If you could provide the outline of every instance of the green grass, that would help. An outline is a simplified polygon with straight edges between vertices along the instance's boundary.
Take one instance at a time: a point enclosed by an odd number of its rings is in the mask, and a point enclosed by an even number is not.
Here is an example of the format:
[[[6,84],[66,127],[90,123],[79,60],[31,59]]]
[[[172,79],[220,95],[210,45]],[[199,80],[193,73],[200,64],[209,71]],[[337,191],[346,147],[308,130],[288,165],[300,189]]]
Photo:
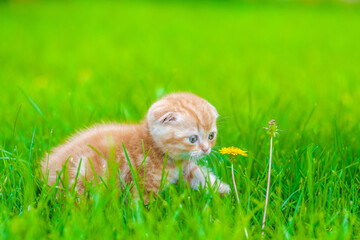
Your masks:
[[[274,239],[356,239],[360,237],[360,168],[359,155],[360,125],[359,121],[360,79],[360,10],[358,5],[319,5],[280,3],[255,4],[210,2],[192,3],[164,3],[68,2],[38,2],[22,4],[0,2],[0,105],[1,109],[0,164],[0,237],[4,239],[105,239],[110,238],[155,239],[245,239],[244,227],[251,239],[260,239],[265,196],[269,141],[263,128],[270,119],[276,119],[282,132],[274,143],[274,150],[270,201],[267,212],[266,235]],[[140,204],[123,202],[124,194],[118,190],[101,186],[90,190],[90,197],[82,196],[79,201],[71,190],[59,195],[40,181],[38,163],[44,154],[75,131],[100,121],[133,122],[142,120],[151,103],[164,94],[175,91],[191,91],[209,100],[220,112],[218,147],[234,145],[248,150],[250,156],[234,165],[241,203],[237,204],[234,193],[224,197],[207,190],[194,191],[183,185],[166,188],[159,198],[147,208]],[[231,182],[230,163],[219,154],[202,161],[227,183]]]

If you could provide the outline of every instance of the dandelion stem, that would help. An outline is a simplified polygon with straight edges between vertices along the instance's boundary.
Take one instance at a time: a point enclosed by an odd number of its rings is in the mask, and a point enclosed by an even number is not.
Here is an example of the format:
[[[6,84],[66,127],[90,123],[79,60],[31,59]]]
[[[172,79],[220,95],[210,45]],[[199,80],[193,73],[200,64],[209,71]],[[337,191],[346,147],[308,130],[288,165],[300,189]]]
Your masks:
[[[262,235],[264,235],[264,231],[266,218],[266,214],[268,202],[270,187],[271,168],[272,154],[272,149],[273,137],[271,137],[270,140],[270,151],[269,166],[268,177],[267,188],[266,197],[264,213],[263,220],[262,231]]]
[[[234,188],[236,195],[238,204],[239,203],[240,203],[238,194],[236,186],[234,174],[234,170],[233,163],[231,164],[232,176]]]

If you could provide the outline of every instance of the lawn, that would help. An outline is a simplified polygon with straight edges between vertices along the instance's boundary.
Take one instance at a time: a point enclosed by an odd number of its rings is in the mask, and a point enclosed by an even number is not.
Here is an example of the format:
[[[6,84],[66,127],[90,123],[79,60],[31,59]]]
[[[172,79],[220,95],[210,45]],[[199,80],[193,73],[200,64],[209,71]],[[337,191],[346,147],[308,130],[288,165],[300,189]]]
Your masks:
[[[263,4],[226,1],[170,2],[65,1],[33,2],[0,2],[0,126],[0,238],[8,239],[217,239],[260,239],[267,180],[269,141],[264,128],[269,120],[276,119],[282,132],[274,142],[271,189],[265,232],[266,238],[279,239],[360,239],[360,107],[360,5],[343,3],[323,4],[280,2],[267,2]],[[121,191],[100,186],[90,190],[86,196],[76,197],[73,191],[62,193],[48,187],[39,179],[39,162],[43,155],[75,131],[100,122],[136,122],[143,119],[151,103],[165,94],[177,91],[191,91],[210,101],[221,115],[218,122],[219,137],[213,154],[200,162],[227,183],[231,182],[230,162],[216,151],[221,147],[236,146],[248,151],[248,158],[239,158],[235,165],[235,174],[240,201],[238,205],[234,192],[224,198],[211,190],[192,191],[186,184],[166,187],[156,201],[145,207],[139,202],[124,203]]]

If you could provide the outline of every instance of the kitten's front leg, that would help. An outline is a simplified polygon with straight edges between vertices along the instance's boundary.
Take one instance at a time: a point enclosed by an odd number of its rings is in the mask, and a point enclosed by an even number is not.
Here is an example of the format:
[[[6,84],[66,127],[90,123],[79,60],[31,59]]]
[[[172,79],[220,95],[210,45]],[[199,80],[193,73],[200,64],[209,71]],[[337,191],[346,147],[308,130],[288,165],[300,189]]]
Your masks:
[[[206,169],[199,166],[192,162],[188,162],[184,167],[183,172],[184,180],[186,180],[193,189],[199,189],[200,185],[202,186],[211,187],[215,187],[217,188],[219,193],[228,193],[230,192],[230,188],[228,184],[224,183],[218,179],[215,175]]]

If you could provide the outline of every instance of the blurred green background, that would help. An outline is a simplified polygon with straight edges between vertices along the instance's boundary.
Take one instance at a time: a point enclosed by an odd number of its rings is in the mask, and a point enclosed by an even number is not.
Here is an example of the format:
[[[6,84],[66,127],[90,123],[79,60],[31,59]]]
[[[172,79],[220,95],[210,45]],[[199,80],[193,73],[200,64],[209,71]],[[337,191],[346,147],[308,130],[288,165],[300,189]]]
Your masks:
[[[319,170],[315,178],[318,184],[317,190],[322,189],[322,181],[335,181],[330,172],[346,168],[350,175],[340,175],[338,198],[347,186],[357,193],[359,188],[359,167],[353,164],[359,161],[360,121],[360,5],[354,2],[318,2],[268,1],[264,2],[236,1],[42,1],[25,2],[19,1],[1,1],[0,6],[0,107],[1,119],[0,146],[3,151],[11,152],[24,159],[33,159],[34,167],[44,153],[75,131],[101,121],[132,122],[140,121],[153,101],[167,93],[178,91],[191,91],[209,100],[220,112],[218,146],[238,146],[249,150],[249,159],[241,164],[253,168],[253,175],[248,178],[253,181],[266,169],[267,141],[262,127],[271,119],[276,119],[282,132],[275,144],[277,151],[274,165],[283,168],[288,179],[282,183],[285,187],[279,198],[285,201],[302,183],[308,170],[308,162],[302,160],[304,152],[311,148]],[[334,202],[316,202],[315,208],[326,211],[324,219],[338,222],[340,227],[343,220],[335,211],[339,206],[335,197]],[[9,212],[15,215],[22,209],[21,203],[1,216],[11,223]],[[350,215],[358,222],[359,204],[354,202],[354,211]],[[323,198],[330,199],[332,195],[326,195],[331,185],[326,185]],[[286,226],[289,215],[285,214],[281,220]],[[13,196],[4,194],[2,199],[4,203]],[[0,180],[5,186],[5,170]],[[298,193],[294,195],[301,202],[301,197]],[[324,224],[324,231],[331,228]],[[224,170],[217,170],[224,176]],[[215,167],[215,162],[210,167]]]
[[[33,126],[47,126],[63,137],[77,128],[102,120],[122,121],[142,119],[151,102],[163,94],[174,91],[192,91],[207,99],[216,106],[226,121],[226,129],[235,130],[230,125],[236,126],[236,134],[252,127],[262,127],[254,125],[262,116],[266,119],[276,118],[284,130],[295,133],[311,114],[311,124],[306,126],[316,134],[331,134],[330,128],[336,120],[341,126],[342,131],[359,132],[358,117],[360,112],[356,105],[360,98],[359,78],[360,48],[360,21],[358,5],[340,4],[305,4],[282,2],[260,4],[235,2],[140,2],[136,3],[99,1],[83,2],[60,2],[1,3],[0,14],[1,39],[0,44],[0,70],[2,117],[2,128],[5,133],[0,137],[3,145],[10,139],[17,113],[21,105],[17,128],[31,135]],[[25,95],[31,98],[43,113],[43,119],[29,103]],[[349,140],[358,140],[358,135]]]
[[[18,129],[26,130],[31,121],[31,126],[43,124],[53,129],[62,129],[61,137],[75,129],[98,120],[138,120],[142,118],[151,102],[164,93],[175,91],[192,91],[206,98],[218,108],[221,115],[228,120],[227,124],[234,125],[234,114],[238,119],[238,129],[247,128],[263,114],[267,119],[276,118],[284,130],[295,132],[300,124],[313,112],[310,128],[318,134],[321,127],[323,133],[329,133],[329,127],[333,125],[335,116],[345,131],[359,129],[355,117],[359,115],[359,108],[355,107],[360,98],[359,77],[360,50],[359,9],[358,5],[336,4],[315,5],[292,3],[269,3],[263,4],[230,2],[170,2],[140,2],[136,3],[92,1],[88,2],[63,2],[1,3],[0,14],[1,39],[0,44],[0,70],[2,117],[3,130],[11,132],[18,109],[22,106],[17,124]],[[46,121],[36,114],[19,87],[40,107]],[[5,134],[0,137],[3,143],[9,140],[11,134]]]

